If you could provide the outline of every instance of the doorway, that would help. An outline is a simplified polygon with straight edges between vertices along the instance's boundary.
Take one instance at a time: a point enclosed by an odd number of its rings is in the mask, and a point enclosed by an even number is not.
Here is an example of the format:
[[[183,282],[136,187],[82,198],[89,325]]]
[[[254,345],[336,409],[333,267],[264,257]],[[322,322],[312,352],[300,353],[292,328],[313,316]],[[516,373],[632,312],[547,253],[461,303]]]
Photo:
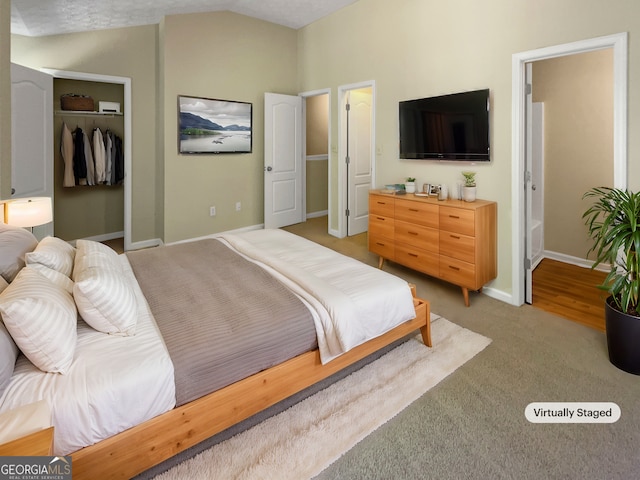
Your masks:
[[[512,217],[514,221],[512,226],[513,252],[512,260],[513,272],[512,282],[513,290],[512,304],[522,305],[526,298],[527,283],[530,277],[531,260],[527,255],[526,242],[530,240],[528,233],[532,219],[527,217],[527,203],[526,199],[532,188],[532,184],[526,162],[526,99],[527,85],[525,72],[527,64],[531,62],[610,48],[613,49],[614,78],[613,83],[613,179],[614,186],[626,186],[627,75],[627,33],[608,36],[513,55],[512,69],[513,90],[513,122]]]
[[[366,232],[368,223],[368,192],[375,183],[375,81],[358,83],[339,87],[339,106],[338,125],[339,135],[338,158],[338,214],[336,235],[340,238]],[[332,208],[330,208],[329,226],[333,225],[331,216]]]

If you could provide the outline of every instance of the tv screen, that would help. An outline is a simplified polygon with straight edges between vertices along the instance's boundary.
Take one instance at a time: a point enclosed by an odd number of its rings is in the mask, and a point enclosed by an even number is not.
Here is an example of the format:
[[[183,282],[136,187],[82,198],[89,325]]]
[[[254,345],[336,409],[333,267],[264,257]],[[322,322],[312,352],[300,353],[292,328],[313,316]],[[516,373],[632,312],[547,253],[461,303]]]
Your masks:
[[[399,102],[399,150],[401,159],[420,159],[474,161],[490,161],[489,126],[489,89],[479,90]]]

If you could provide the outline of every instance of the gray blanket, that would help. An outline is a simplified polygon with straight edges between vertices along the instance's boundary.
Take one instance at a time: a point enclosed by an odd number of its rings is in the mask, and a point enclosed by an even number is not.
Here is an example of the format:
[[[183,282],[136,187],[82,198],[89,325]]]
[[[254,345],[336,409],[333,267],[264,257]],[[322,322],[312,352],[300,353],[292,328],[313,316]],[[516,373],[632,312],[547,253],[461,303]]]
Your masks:
[[[183,404],[317,347],[315,328],[311,315],[303,303],[284,286],[261,268],[245,259],[216,239],[198,241],[126,253],[132,268],[158,325],[174,364],[177,405]]]

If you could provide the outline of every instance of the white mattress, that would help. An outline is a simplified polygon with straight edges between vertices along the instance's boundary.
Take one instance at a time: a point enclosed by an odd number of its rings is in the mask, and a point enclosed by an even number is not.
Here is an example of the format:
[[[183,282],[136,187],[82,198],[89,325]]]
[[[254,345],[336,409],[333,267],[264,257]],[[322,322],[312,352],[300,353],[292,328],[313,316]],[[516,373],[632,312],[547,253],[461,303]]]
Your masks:
[[[73,363],[69,373],[65,375],[42,372],[22,355],[18,359],[11,382],[0,398],[0,413],[39,400],[46,400],[52,410],[52,424],[55,428],[54,445],[54,455],[65,455],[118,433],[169,410],[175,406],[175,389],[173,365],[158,329],[133,274],[125,255],[120,255],[124,270],[138,301],[139,316],[135,336],[126,337],[109,335],[95,331],[81,320],[78,321],[78,338]]]

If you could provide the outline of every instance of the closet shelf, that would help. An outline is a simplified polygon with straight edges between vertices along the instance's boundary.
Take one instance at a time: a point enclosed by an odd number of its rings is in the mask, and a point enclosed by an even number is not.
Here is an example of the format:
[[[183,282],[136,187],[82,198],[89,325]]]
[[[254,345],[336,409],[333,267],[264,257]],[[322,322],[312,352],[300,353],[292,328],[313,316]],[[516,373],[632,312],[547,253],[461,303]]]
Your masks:
[[[61,110],[55,110],[54,115],[57,116],[85,116],[89,117],[91,116],[110,117],[123,116],[123,113],[106,112],[86,111]]]

